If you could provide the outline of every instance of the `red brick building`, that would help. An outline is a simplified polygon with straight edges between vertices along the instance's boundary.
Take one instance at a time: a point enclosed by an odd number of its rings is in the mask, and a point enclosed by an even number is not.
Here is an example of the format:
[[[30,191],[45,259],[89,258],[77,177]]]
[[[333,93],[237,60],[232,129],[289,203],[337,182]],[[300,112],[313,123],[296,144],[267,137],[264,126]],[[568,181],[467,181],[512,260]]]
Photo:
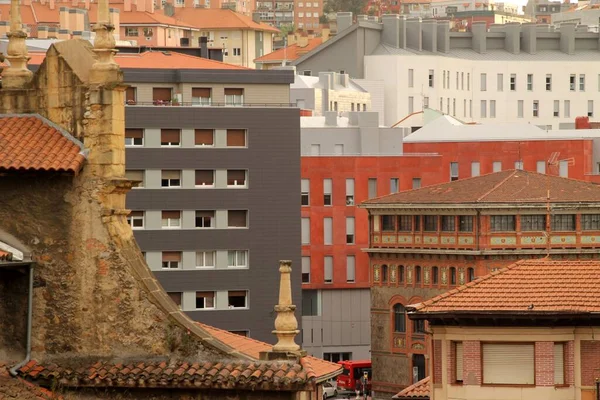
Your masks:
[[[361,206],[369,212],[369,244],[367,250],[370,259],[372,340],[373,386],[376,392],[396,393],[403,388],[424,378],[429,374],[426,360],[430,354],[425,327],[421,321],[408,321],[405,306],[421,302],[520,260],[550,256],[557,260],[597,259],[600,240],[600,186],[587,182],[519,170],[509,170],[501,172],[440,184],[381,197],[364,202]]]

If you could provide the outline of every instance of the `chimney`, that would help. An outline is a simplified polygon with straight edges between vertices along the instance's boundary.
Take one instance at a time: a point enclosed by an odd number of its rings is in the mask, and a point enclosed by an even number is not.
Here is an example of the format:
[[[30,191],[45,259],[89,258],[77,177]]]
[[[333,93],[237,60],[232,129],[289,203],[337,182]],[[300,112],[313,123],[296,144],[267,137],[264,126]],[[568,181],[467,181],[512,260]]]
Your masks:
[[[117,8],[110,8],[109,11],[109,19],[114,28],[113,35],[115,37],[115,41],[120,39],[120,10]]]
[[[450,21],[438,21],[437,34],[437,48],[438,52],[447,53],[449,52],[450,44]]]
[[[48,34],[48,28],[47,26],[39,25],[37,31],[38,32],[37,37],[40,39],[46,39],[49,37]]]
[[[487,36],[487,23],[484,21],[474,21],[471,26],[472,38],[472,49],[476,52],[482,54],[486,54]]]
[[[338,34],[343,31],[349,28],[352,24],[353,15],[352,12],[338,12],[336,16],[337,26],[337,32]]]
[[[406,16],[400,14],[399,19],[399,38],[398,42],[399,44],[399,48],[404,49],[406,48],[407,36],[407,20]]]
[[[156,2],[154,6],[155,10],[161,10],[162,8],[162,0],[156,0]],[[154,4],[154,1],[153,2]]]
[[[145,12],[146,10],[146,0],[137,0],[136,3],[136,10],[139,12]]]
[[[407,47],[413,49],[417,51],[422,51],[422,23],[421,18],[413,18],[407,20],[407,38],[406,43]]]
[[[80,31],[84,31],[85,29],[85,17],[86,11],[83,9],[76,9],[76,15],[75,13],[76,19],[76,23],[73,29],[74,30]]]
[[[302,35],[301,34],[298,38],[297,45],[299,48],[304,48],[308,46],[309,40],[308,36]]]
[[[84,0],[84,8],[87,10],[91,9],[90,8],[90,0]]]
[[[328,28],[323,28],[321,32],[322,42],[323,43],[327,42],[330,38],[330,29]]]
[[[154,0],[145,0],[146,2],[146,12],[153,13],[155,12],[155,9]]]
[[[383,28],[381,36],[382,38],[382,42],[395,48],[399,48],[399,39],[400,35],[399,30],[400,24],[399,15],[395,14],[388,14],[382,16],[382,24]]]
[[[64,29],[68,30],[70,21],[69,16],[69,9],[66,7],[60,7],[59,12],[59,28],[64,30]]]
[[[52,10],[56,9],[55,8],[55,0],[48,0],[49,4],[49,8]]]
[[[537,28],[535,23],[526,23],[522,25],[522,30],[523,34],[522,38],[521,49],[525,52],[529,54],[536,54],[537,36]]]
[[[58,36],[58,28],[54,27],[49,27],[48,30],[48,37],[51,38],[57,38]]]
[[[74,31],[72,30],[77,30],[77,9],[73,8],[72,8],[68,10],[69,30]]]
[[[287,37],[287,41],[286,45],[289,46],[295,44],[296,44],[297,40],[296,39],[296,34],[288,34]]]
[[[291,279],[292,261],[282,260],[279,264],[280,279],[279,296],[279,303],[273,308],[277,314],[274,325],[276,329],[272,332],[277,336],[277,342],[270,351],[261,352],[259,356],[260,360],[298,360],[306,355],[306,352],[301,349],[299,345],[295,343],[295,337],[300,332],[298,329],[298,322],[295,315],[296,306],[292,304]]]
[[[422,22],[422,42],[423,50],[433,52],[437,52],[437,21],[434,19],[429,19]]]
[[[58,39],[61,40],[66,40],[70,39],[69,29],[59,29],[58,32]]]
[[[325,117],[325,126],[333,126],[333,127],[337,126],[337,119],[338,113],[335,111],[327,111],[323,113]]]
[[[561,23],[560,28],[560,50],[564,53],[571,55],[573,55],[575,51],[575,37],[576,23],[572,22],[566,23]]]
[[[260,13],[258,12],[253,12],[252,14],[252,18],[253,22],[260,24],[261,22]]]
[[[132,11],[131,0],[124,0],[124,10],[125,12],[129,12]]]
[[[505,50],[510,53],[515,54],[520,54],[520,41],[521,23],[508,23],[504,25],[503,29],[505,33]]]
[[[208,45],[207,44],[208,39],[206,36],[202,36],[199,38],[200,56],[200,57],[204,58],[209,59],[208,49]]]

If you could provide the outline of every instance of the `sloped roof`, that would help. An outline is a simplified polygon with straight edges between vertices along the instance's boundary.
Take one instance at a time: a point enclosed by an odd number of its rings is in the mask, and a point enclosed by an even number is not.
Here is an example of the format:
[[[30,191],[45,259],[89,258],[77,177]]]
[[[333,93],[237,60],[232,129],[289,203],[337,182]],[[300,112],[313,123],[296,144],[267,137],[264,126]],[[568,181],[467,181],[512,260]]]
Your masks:
[[[425,378],[406,388],[394,396],[393,395],[393,399],[401,400],[418,399],[424,400],[425,399],[429,399],[430,395],[430,378],[429,376]]]
[[[0,399],[37,400],[48,400],[52,399],[59,400],[64,399],[57,394],[26,381],[20,378],[15,379],[9,374],[8,367],[4,362],[0,362]]]
[[[365,201],[360,205],[365,207],[385,205],[438,204],[467,204],[524,203],[544,203],[548,200],[553,203],[589,202],[600,204],[600,185],[593,183],[521,170],[507,170],[498,172],[425,187],[384,196]]]
[[[270,63],[281,62],[285,60],[287,61],[291,61],[295,60],[307,52],[317,47],[322,44],[322,37],[317,37],[308,40],[308,44],[304,47],[300,47],[297,43],[290,45],[284,48],[281,48],[270,53],[264,55],[254,60],[255,62]]]
[[[214,29],[221,30],[241,29],[244,30],[256,30],[277,33],[278,29],[264,23],[255,23],[252,18],[229,9],[212,9],[190,8],[175,8],[174,18],[179,21],[182,21],[199,28],[203,30],[210,30]]]
[[[412,306],[418,314],[437,313],[476,312],[492,313],[496,312],[533,313],[539,312],[552,313],[600,313],[600,261],[553,261],[546,259],[539,260],[523,260],[438,296],[424,302]]]
[[[271,350],[272,346],[266,343],[250,338],[239,335],[207,325],[199,323],[197,324],[218,340],[226,344],[242,353],[258,360],[260,352]],[[303,358],[306,362],[310,363],[318,381],[325,380],[330,378],[342,372],[342,368],[340,364],[332,363],[312,356],[308,356]]]
[[[54,124],[37,114],[19,115],[0,115],[0,170],[39,171],[58,171],[75,173],[80,170],[85,160],[82,143]]]

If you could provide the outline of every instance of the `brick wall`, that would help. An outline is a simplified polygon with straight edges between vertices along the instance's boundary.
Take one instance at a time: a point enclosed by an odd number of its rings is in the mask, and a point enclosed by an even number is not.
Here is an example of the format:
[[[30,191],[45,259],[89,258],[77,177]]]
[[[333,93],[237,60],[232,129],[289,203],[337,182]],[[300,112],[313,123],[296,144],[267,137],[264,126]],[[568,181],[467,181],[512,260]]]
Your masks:
[[[554,342],[535,342],[535,381],[537,386],[554,386]]]
[[[481,385],[482,381],[481,360],[482,355],[481,352],[481,345],[479,341],[463,341],[463,383],[466,385]]]
[[[565,384],[574,385],[574,341],[570,341],[565,344],[565,356],[564,360],[565,370]]]
[[[455,369],[456,361],[456,348],[454,342],[448,340],[447,344],[448,348],[447,355],[448,380],[449,383],[454,383],[456,380],[456,367]]]
[[[433,340],[433,383],[442,383],[442,340]]]
[[[591,386],[595,385],[595,378],[600,375],[600,341],[581,341],[581,386]]]

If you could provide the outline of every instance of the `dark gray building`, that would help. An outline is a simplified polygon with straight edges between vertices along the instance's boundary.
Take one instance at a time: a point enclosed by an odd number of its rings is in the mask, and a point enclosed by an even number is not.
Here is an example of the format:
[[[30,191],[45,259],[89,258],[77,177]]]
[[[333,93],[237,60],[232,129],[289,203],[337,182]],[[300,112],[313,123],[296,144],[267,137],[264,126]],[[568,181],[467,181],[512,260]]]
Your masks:
[[[272,343],[273,307],[278,298],[278,259],[291,259],[294,264],[292,286],[295,304],[301,307],[300,228],[300,110],[289,106],[289,86],[294,80],[293,71],[223,70],[209,69],[177,70],[139,68],[124,69],[125,81],[131,86],[127,91],[126,124],[126,165],[128,177],[143,182],[127,195],[127,207],[132,210],[130,221],[140,248],[145,254],[148,264],[172,298],[195,320]]]

